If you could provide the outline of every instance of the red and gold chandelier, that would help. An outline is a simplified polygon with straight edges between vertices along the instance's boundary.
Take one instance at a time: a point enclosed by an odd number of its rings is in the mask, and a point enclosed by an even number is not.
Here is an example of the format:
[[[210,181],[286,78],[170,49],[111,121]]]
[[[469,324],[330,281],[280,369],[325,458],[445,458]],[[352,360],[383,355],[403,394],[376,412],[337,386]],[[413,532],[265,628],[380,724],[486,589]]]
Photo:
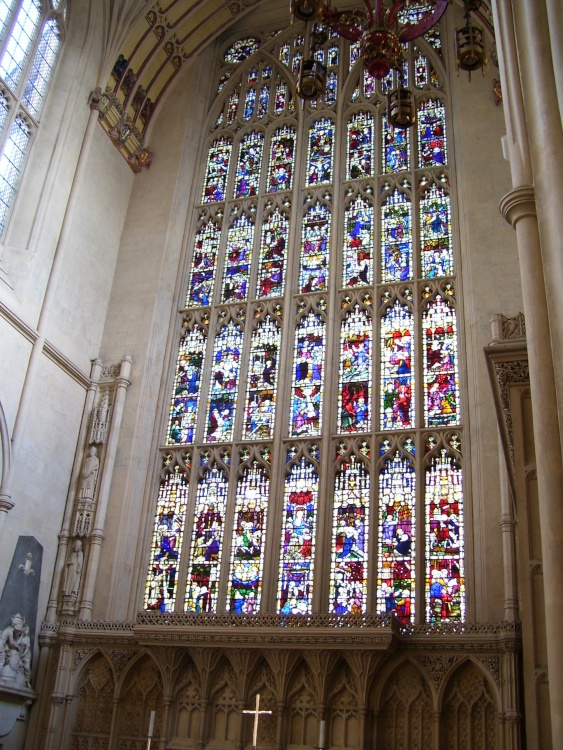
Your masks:
[[[316,20],[327,25],[341,36],[353,42],[358,42],[360,56],[368,72],[377,79],[383,79],[393,68],[400,71],[403,59],[403,49],[402,45],[424,34],[437,23],[445,11],[450,0],[371,0],[364,0],[364,8],[339,11],[330,7],[330,0],[291,0],[291,11],[296,18],[306,21]]]

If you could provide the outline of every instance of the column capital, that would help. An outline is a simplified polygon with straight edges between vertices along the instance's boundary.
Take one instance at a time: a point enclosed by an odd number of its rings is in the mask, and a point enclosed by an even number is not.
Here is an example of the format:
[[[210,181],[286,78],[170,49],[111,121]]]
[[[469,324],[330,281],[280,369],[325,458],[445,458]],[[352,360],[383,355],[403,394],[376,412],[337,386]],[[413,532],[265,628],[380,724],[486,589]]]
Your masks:
[[[512,190],[503,197],[499,204],[499,211],[509,224],[514,228],[519,220],[526,217],[537,217],[534,186],[528,185],[523,185]]]
[[[6,493],[0,493],[0,512],[4,512],[6,513],[10,511],[14,507],[14,503],[12,500],[10,495]]]

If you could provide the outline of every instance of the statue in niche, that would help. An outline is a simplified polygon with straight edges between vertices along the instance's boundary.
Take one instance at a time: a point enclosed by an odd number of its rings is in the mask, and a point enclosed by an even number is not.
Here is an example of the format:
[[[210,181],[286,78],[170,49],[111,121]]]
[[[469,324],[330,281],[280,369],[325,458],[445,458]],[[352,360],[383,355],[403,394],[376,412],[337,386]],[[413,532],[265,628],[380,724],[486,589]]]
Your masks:
[[[83,566],[83,559],[82,542],[79,540],[75,540],[72,552],[68,556],[63,586],[63,595],[73,599],[77,598],[80,586],[80,582]]]
[[[18,613],[12,616],[10,625],[3,630],[0,636],[0,684],[8,686],[30,688],[31,670],[31,644],[29,634],[29,628],[23,616]]]
[[[109,390],[105,390],[102,396],[101,396],[99,404],[95,412],[89,442],[99,444],[105,442],[110,414]]]
[[[81,477],[81,482],[78,494],[79,501],[88,500],[93,500],[96,485],[99,471],[99,461],[96,448],[92,447],[89,451],[82,468]]]

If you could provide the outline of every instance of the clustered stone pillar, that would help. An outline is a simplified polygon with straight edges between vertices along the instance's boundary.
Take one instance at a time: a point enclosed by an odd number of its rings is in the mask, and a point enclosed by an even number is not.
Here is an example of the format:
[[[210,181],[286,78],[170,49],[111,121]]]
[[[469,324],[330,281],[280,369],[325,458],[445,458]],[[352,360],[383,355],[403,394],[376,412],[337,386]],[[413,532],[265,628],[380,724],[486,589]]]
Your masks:
[[[563,142],[553,64],[560,54],[561,37],[550,39],[547,8],[544,0],[532,4],[522,0],[494,0],[494,10],[503,89],[506,93],[505,106],[510,162],[514,189],[501,200],[500,211],[516,231],[520,263],[527,336],[537,469],[545,599],[545,614],[552,737],[557,738],[563,736],[563,586],[563,504],[561,493],[563,474],[560,422],[558,415],[563,417],[563,360],[562,329],[563,312],[560,288],[563,281],[563,258],[559,240],[563,233],[563,173],[561,166]],[[558,46],[552,53],[552,41]]]

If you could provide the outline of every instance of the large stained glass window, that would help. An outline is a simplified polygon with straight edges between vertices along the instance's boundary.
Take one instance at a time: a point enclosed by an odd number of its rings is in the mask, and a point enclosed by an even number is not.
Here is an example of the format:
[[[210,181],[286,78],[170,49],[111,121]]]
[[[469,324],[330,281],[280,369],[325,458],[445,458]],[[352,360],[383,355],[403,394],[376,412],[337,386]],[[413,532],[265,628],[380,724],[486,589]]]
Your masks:
[[[326,99],[296,107],[295,75],[305,50],[303,30],[295,27],[263,38],[260,46],[253,36],[224,42],[202,150],[205,156],[188,227],[185,285],[161,451],[163,460],[147,565],[145,608],[250,617],[264,611],[286,617],[324,613],[336,618],[374,613],[397,618],[402,625],[464,620],[465,611],[462,415],[455,238],[446,121],[448,98],[436,45],[422,38],[408,53],[402,78],[413,83],[418,123],[409,131],[391,127],[386,119],[386,94],[399,80],[395,71],[380,82],[365,72],[358,57],[358,46],[332,35],[316,52],[328,68]]]

